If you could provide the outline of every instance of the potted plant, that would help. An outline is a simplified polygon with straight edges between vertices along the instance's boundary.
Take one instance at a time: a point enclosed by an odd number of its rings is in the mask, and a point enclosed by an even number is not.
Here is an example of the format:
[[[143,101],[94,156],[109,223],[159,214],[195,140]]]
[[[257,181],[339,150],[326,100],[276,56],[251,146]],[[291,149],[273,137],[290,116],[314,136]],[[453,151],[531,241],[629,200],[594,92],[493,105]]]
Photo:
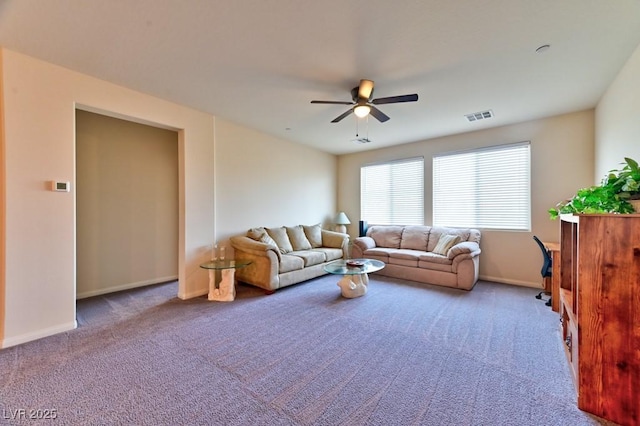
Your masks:
[[[613,170],[602,180],[601,184],[578,190],[572,198],[559,203],[548,211],[551,219],[555,219],[561,214],[568,214],[581,213],[592,214],[615,213],[626,214],[640,211],[640,206],[634,207],[640,200],[640,168],[637,162],[630,158],[626,158],[622,168]]]
[[[630,158],[625,158],[625,163],[621,163],[624,165],[621,169],[611,171],[605,180],[609,184],[620,194],[620,197],[626,200],[640,200],[640,168],[637,162]]]

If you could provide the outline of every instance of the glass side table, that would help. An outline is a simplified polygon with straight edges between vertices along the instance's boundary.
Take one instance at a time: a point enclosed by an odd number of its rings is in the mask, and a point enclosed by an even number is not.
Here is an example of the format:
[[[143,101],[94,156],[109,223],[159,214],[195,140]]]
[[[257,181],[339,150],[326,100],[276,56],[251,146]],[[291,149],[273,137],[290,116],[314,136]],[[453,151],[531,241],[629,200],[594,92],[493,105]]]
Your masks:
[[[207,269],[209,273],[209,286],[208,301],[231,301],[235,300],[236,291],[235,286],[235,269],[245,267],[251,264],[251,261],[237,259],[239,260],[214,260],[201,264],[199,268]],[[221,271],[221,281],[216,283],[216,271]]]
[[[348,260],[338,260],[330,263],[324,266],[324,270],[330,274],[339,275],[343,275],[343,278],[339,280],[337,284],[341,289],[342,296],[346,298],[353,298],[362,296],[366,293],[369,280],[368,273],[379,271],[385,267],[384,262],[372,259],[350,259]]]

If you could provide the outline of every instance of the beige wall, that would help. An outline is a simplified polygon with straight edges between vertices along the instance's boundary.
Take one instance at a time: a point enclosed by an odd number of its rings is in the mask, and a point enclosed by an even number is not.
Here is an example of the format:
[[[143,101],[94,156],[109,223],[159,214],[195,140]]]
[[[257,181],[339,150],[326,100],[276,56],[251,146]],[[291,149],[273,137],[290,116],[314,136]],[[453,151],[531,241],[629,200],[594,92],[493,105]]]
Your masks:
[[[590,185],[625,156],[639,157],[637,140],[640,134],[634,112],[638,112],[638,74],[640,70],[638,49],[595,110],[577,113],[358,154],[335,157],[279,141],[205,114],[0,48],[0,208],[0,347],[10,346],[75,327],[75,188],[68,194],[48,191],[49,180],[74,180],[75,107],[179,131],[179,251],[178,256],[179,296],[185,298],[207,293],[207,274],[197,266],[208,257],[208,247],[215,238],[225,240],[228,236],[257,225],[275,226],[289,222],[326,222],[338,208],[346,211],[352,222],[348,231],[356,236],[359,213],[359,166],[367,163],[419,155],[425,156],[426,172],[425,191],[431,193],[431,156],[435,153],[526,140],[532,142],[532,232],[487,231],[483,233],[481,271],[482,277],[526,285],[538,285],[541,257],[530,236],[534,233],[547,240],[557,241],[557,222],[548,221],[547,209],[575,192],[578,187]],[[293,203],[285,194],[303,192],[304,202]],[[431,219],[430,196],[424,201],[428,223]],[[312,179],[300,178],[300,170],[311,172]],[[594,160],[594,120],[598,130]],[[281,159],[297,160],[293,168]],[[282,205],[264,194],[272,194]],[[216,142],[214,159],[214,128]]]
[[[270,227],[322,223],[327,227],[333,226],[330,222],[336,210],[337,166],[337,157],[302,145],[277,139],[221,119],[217,117],[215,131],[216,185],[216,238],[223,245],[228,245],[228,239],[231,235],[244,233],[250,228],[260,226]]]
[[[0,102],[3,106],[0,116],[2,124],[0,160],[2,207],[0,214],[0,262],[3,266],[0,280],[0,347],[7,347],[75,328],[76,264],[75,229],[75,110],[79,109],[178,132],[178,255],[179,298],[203,296],[208,291],[208,274],[198,265],[209,258],[211,243],[217,239],[226,243],[228,237],[254,226],[276,226],[294,224],[327,223],[336,212],[337,161],[335,156],[285,141],[279,140],[203,113],[171,103],[4,49],[0,49]],[[71,193],[52,192],[48,189],[50,180],[72,181]]]
[[[176,279],[178,272],[178,132],[145,125],[89,112],[78,110],[76,114],[76,215],[77,297],[81,298]]]
[[[340,156],[338,160],[338,173],[340,185],[338,193],[338,206],[351,218],[352,224],[347,229],[352,236],[357,235],[360,210],[359,191],[360,167],[368,163],[420,156],[425,158],[425,224],[432,224],[432,156],[439,153],[523,141],[531,141],[531,154],[532,232],[514,232],[490,230],[483,230],[481,248],[480,275],[485,279],[514,284],[537,287],[541,285],[540,269],[542,261],[541,253],[531,238],[534,234],[547,241],[558,241],[558,223],[548,219],[547,210],[561,200],[572,195],[578,187],[590,185],[593,180],[594,119],[593,110],[585,111],[512,125],[360,153]]]
[[[3,147],[5,152],[3,167],[5,188],[2,230],[4,237],[1,243],[5,252],[0,293],[4,290],[3,348],[74,328],[75,324],[75,174],[75,107],[179,131],[179,237],[178,272],[180,283],[179,296],[185,298],[207,293],[208,279],[199,265],[207,256],[206,247],[214,237],[214,155],[213,138],[214,118],[210,115],[174,104],[3,49],[2,58]],[[48,185],[51,180],[72,181],[71,193],[51,192]]]
[[[597,183],[605,176],[609,170],[619,167],[626,156],[640,162],[640,45],[632,55],[600,101],[596,109],[596,134],[595,157],[595,172]]]

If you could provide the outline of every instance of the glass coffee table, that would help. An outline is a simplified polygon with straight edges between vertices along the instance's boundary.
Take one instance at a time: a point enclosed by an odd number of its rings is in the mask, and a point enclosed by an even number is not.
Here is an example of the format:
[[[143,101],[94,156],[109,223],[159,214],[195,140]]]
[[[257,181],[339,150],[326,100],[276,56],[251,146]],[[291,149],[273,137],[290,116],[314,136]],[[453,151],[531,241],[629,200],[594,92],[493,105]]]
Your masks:
[[[362,296],[366,294],[369,281],[368,277],[368,273],[379,271],[385,267],[384,262],[371,259],[352,259],[346,260],[342,259],[329,263],[324,266],[324,270],[330,274],[339,275],[343,275],[343,278],[339,280],[337,284],[341,289],[342,296],[348,298],[353,298]]]
[[[246,267],[253,262],[246,260],[213,260],[202,264],[201,263],[200,267],[209,271],[209,287],[208,300],[213,301],[233,301],[236,295],[235,284],[235,269]],[[216,271],[221,271],[221,280],[218,284],[216,280]]]

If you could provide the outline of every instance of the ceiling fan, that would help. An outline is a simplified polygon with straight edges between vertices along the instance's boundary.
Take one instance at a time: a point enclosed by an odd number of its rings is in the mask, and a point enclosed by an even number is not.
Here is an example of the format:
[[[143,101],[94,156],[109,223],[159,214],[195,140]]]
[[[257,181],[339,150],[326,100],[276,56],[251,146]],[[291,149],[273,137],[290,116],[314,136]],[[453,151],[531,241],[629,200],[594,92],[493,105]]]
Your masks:
[[[337,123],[353,112],[357,116],[361,118],[366,117],[369,113],[381,122],[385,122],[391,119],[374,105],[408,102],[414,102],[418,100],[418,94],[412,94],[387,97],[375,99],[371,99],[374,89],[374,82],[366,79],[361,79],[359,86],[351,90],[352,102],[340,101],[322,101],[314,100],[310,103],[317,104],[327,104],[354,105],[349,110],[332,120],[331,123]]]

